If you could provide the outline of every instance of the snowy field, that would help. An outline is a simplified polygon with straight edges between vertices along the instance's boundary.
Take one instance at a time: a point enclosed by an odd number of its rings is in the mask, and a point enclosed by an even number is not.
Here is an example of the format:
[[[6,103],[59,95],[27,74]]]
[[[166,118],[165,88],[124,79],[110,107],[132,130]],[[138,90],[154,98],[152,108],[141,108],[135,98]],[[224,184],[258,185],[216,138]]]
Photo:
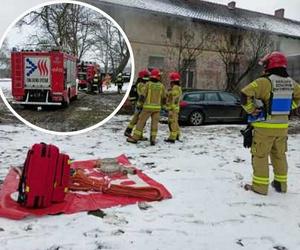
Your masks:
[[[21,164],[29,147],[34,143],[42,141],[55,144],[76,160],[119,156],[123,153],[130,157],[131,161],[151,177],[165,185],[174,197],[169,200],[148,203],[149,207],[143,211],[137,204],[124,207],[116,207],[104,210],[106,216],[102,218],[89,215],[85,212],[71,215],[48,216],[40,218],[31,218],[21,221],[14,221],[0,218],[0,249],[14,250],[51,249],[76,249],[151,250],[224,250],[247,249],[264,250],[268,249],[287,250],[300,250],[300,187],[299,183],[300,173],[300,135],[290,135],[288,141],[289,189],[287,194],[278,194],[271,187],[267,197],[244,191],[242,186],[251,181],[251,163],[249,150],[243,148],[239,131],[242,125],[214,125],[198,127],[182,127],[183,141],[174,145],[166,144],[163,140],[167,135],[167,124],[161,124],[158,136],[158,144],[153,147],[148,146],[149,142],[143,142],[137,145],[126,143],[123,133],[129,119],[129,116],[119,116],[114,118],[105,125],[92,132],[83,135],[62,137],[43,134],[21,125],[0,125],[0,179],[4,178],[11,164]]]

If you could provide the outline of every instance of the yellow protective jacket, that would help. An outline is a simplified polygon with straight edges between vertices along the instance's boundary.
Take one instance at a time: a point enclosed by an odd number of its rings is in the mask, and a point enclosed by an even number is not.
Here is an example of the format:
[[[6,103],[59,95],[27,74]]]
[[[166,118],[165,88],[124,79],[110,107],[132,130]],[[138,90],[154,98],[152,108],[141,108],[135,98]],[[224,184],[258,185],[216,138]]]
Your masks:
[[[159,111],[161,110],[161,106],[164,104],[166,95],[165,89],[164,85],[160,82],[154,82],[150,81],[146,83],[143,93],[142,92],[141,98],[139,98],[143,103],[143,108],[144,110],[155,111]]]
[[[98,83],[99,82],[99,78],[98,74],[95,74],[93,80],[94,83]]]
[[[288,114],[279,114],[273,115],[269,114],[270,106],[270,100],[272,93],[272,81],[265,77],[261,77],[252,82],[245,87],[241,90],[242,96],[244,96],[246,100],[242,102],[242,106],[245,111],[249,114],[255,111],[256,107],[254,101],[256,99],[260,99],[263,103],[265,108],[265,112],[267,113],[265,121],[261,121],[253,122],[251,125],[256,128],[277,129],[288,129]],[[291,80],[288,82],[291,92],[292,90],[292,104],[290,109],[296,109],[300,104],[300,85],[290,78],[280,78],[284,81]]]
[[[182,94],[182,90],[180,86],[176,85],[174,85],[170,90],[169,89],[167,93],[166,104],[166,109],[169,111],[175,111],[179,112],[180,107],[179,106],[179,102]]]
[[[138,96],[137,107],[141,107],[143,106],[143,102],[140,100],[140,96],[143,96],[144,91],[145,93],[146,84],[142,82],[139,82],[137,85],[137,92]]]

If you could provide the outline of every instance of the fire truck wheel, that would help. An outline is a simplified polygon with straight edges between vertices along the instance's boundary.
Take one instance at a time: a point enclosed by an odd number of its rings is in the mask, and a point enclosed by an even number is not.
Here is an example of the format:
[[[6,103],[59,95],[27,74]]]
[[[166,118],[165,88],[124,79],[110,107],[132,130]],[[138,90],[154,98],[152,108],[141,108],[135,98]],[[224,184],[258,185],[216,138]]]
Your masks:
[[[63,107],[68,107],[70,103],[70,93],[68,90],[68,95],[66,99],[66,101],[65,99],[62,103]]]

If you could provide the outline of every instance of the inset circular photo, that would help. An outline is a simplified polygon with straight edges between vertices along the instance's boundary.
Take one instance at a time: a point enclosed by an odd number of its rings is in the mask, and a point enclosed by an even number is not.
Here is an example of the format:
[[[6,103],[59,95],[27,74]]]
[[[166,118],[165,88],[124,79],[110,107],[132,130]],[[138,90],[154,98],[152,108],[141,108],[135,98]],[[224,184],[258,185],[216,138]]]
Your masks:
[[[1,54],[1,69],[0,73],[2,94],[3,100],[17,117],[27,124],[44,131],[62,134],[80,133],[101,125],[108,120],[119,110],[126,99],[132,83],[134,61],[131,46],[124,32],[112,18],[102,11],[90,5],[72,1],[55,2],[40,6],[29,11],[11,25],[2,39]]]

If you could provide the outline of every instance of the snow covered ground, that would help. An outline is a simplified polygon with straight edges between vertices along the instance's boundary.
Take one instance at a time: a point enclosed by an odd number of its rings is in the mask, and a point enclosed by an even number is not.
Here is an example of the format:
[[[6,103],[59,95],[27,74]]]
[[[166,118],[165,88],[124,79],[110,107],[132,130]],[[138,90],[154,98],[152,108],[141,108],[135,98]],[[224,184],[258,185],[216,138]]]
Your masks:
[[[22,163],[28,148],[34,143],[42,141],[55,144],[76,159],[85,159],[113,157],[123,153],[130,157],[132,162],[151,177],[165,185],[174,197],[170,200],[148,203],[149,208],[145,210],[139,208],[137,204],[124,207],[116,207],[104,210],[106,216],[102,218],[89,215],[85,212],[71,215],[48,216],[40,218],[31,218],[21,221],[14,221],[0,218],[0,249],[31,249],[72,249],[157,250],[201,250],[270,249],[300,249],[300,153],[299,134],[290,135],[288,143],[289,181],[289,190],[287,194],[279,194],[270,188],[268,197],[244,191],[243,184],[251,181],[251,162],[249,150],[243,148],[239,131],[242,125],[213,125],[197,127],[182,127],[183,141],[172,145],[166,144],[163,140],[168,134],[167,124],[160,124],[157,145],[151,148],[148,141],[136,145],[126,143],[123,133],[129,119],[129,116],[117,116],[103,126],[87,134],[75,136],[53,136],[34,131],[22,125],[0,125],[0,181],[7,173],[10,165]]]
[[[1,80],[0,78],[0,87],[2,90],[7,99],[10,100],[12,99],[11,88],[11,79],[2,78]],[[117,86],[113,83],[112,82],[110,86],[108,89],[106,85],[104,86],[103,87],[103,92],[109,92],[107,93],[116,92],[118,91]],[[129,83],[127,82],[123,84],[122,91],[124,94],[127,90],[129,86]]]
[[[103,86],[103,92],[117,92],[118,90],[117,85],[116,85],[113,83],[111,83],[109,87],[106,85]],[[124,84],[122,88],[122,92],[126,92],[129,86],[129,83],[127,82],[125,83]]]
[[[8,100],[11,100],[12,99],[11,86],[11,79],[6,79],[2,78],[1,80],[0,78],[0,89],[2,89],[3,93]]]

